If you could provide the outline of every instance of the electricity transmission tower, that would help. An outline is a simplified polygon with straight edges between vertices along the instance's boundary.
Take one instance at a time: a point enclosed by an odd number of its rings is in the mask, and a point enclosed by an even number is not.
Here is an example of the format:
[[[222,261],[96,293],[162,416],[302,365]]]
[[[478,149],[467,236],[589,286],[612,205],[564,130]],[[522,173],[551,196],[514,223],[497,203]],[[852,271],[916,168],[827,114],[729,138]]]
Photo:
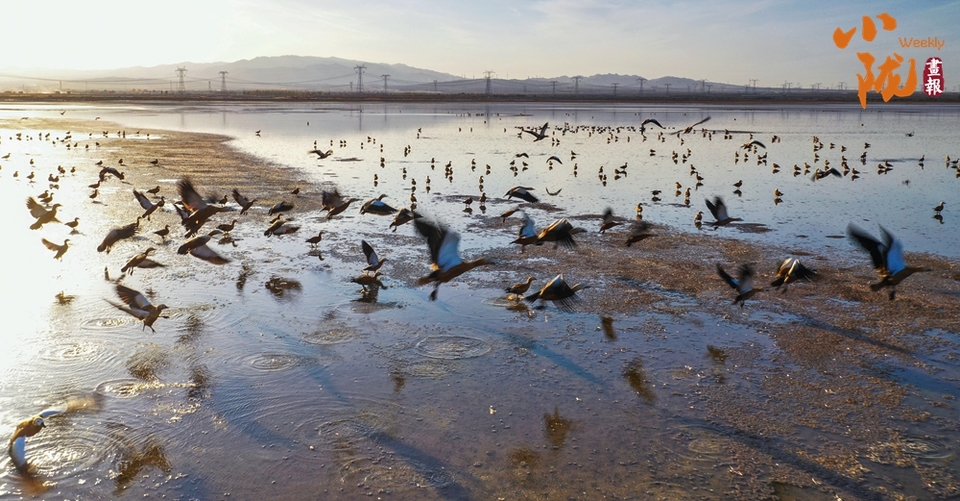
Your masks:
[[[488,70],[484,72],[486,81],[485,86],[485,94],[488,96],[492,93],[492,76],[494,72]]]
[[[558,82],[555,80],[554,80],[550,82],[552,85],[552,94],[555,95],[556,93],[556,86]]]
[[[574,90],[575,94],[579,94],[579,83],[580,81],[583,77],[580,75],[575,75],[577,76],[572,77],[575,82],[575,88]]]
[[[229,73],[226,71],[220,71],[219,74],[221,78],[221,88],[220,92],[225,94],[227,92],[226,83],[226,75]]]
[[[357,90],[358,94],[363,92],[363,86],[362,75],[366,68],[365,64],[361,65],[357,65],[354,69],[358,72]]]
[[[640,92],[642,95],[643,91],[643,86],[644,82],[648,79],[646,79],[642,77],[638,77],[637,80],[639,81],[640,85]]]
[[[185,67],[178,67],[175,71],[178,76],[178,92],[182,94],[185,93],[185,85],[184,78],[187,71]]]
[[[616,96],[617,90],[618,85],[619,87],[619,83],[612,83],[613,91],[613,95]]]
[[[382,74],[381,77],[383,80],[384,85],[383,90],[384,93],[387,93],[387,81],[390,76],[389,74]]]

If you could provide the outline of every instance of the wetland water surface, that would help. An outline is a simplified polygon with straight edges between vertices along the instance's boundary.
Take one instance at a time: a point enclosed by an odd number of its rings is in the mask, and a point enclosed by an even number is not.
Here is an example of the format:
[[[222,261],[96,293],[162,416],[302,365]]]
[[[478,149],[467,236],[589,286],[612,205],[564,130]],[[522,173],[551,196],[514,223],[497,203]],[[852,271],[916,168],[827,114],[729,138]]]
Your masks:
[[[3,106],[0,115],[0,178],[0,212],[7,241],[2,302],[4,355],[0,356],[0,423],[6,429],[52,405],[81,401],[85,408],[49,419],[45,430],[26,441],[35,476],[24,479],[4,457],[0,500],[28,496],[82,498],[162,496],[175,499],[362,499],[853,499],[946,498],[960,494],[957,470],[957,277],[956,172],[945,159],[957,157],[958,110],[951,108],[792,108],[614,107],[351,105],[346,108],[312,104],[287,106],[87,107]],[[318,206],[320,187],[334,182],[344,195],[407,206],[414,178],[420,207],[462,233],[464,257],[491,254],[497,262],[442,286],[436,303],[414,281],[428,271],[425,243],[408,224],[390,234],[388,218],[347,212],[326,222]],[[240,220],[230,237],[211,246],[232,261],[219,267],[175,252],[184,239],[172,208],[176,180],[189,174],[202,193],[223,196],[235,187],[260,200],[248,214],[221,213],[208,226]],[[874,232],[878,222],[904,240],[907,250],[934,253],[938,271],[905,282],[894,303],[866,288],[872,273],[867,256],[838,238],[851,220]],[[735,307],[713,264],[756,261],[775,267],[783,247],[844,278],[796,286]],[[520,222],[495,216],[518,203],[501,196],[513,185],[532,186],[545,203],[524,207],[540,227],[563,215],[589,230],[576,249],[531,248],[522,256],[509,246]],[[534,288],[560,273],[591,285],[573,312],[531,309],[506,298],[503,287],[535,275]],[[117,301],[114,282],[126,260],[151,245],[164,268],[140,269],[121,282],[170,307],[151,331],[104,300]],[[630,219],[638,201],[662,235],[624,253],[624,232],[597,236],[598,216],[607,205]],[[156,187],[168,200],[133,238],[119,242],[108,255],[95,250],[108,229],[132,222],[141,211],[131,191]],[[691,222],[707,196],[724,195],[732,214],[754,224],[698,231]],[[54,190],[61,222],[81,218],[77,233],[57,223],[33,231],[24,199]],[[385,288],[364,291],[349,280],[363,273],[362,238],[390,260],[382,269]],[[293,236],[264,237],[268,207],[282,199],[295,203],[290,215],[303,228]],[[843,158],[862,174],[814,181],[793,168],[840,166]],[[127,172],[124,181],[109,177],[91,200],[100,160]],[[738,149],[751,135],[767,144],[767,163]],[[516,129],[546,123],[561,128],[537,143]],[[479,195],[482,175],[488,210],[463,213],[463,198]],[[647,116],[659,119],[667,132],[629,130]],[[708,133],[668,134],[709,116]],[[72,242],[60,262],[39,241]],[[308,153],[314,142],[335,153],[323,161]],[[302,241],[322,229],[325,236],[316,251]],[[167,224],[176,229],[167,240],[151,233]],[[213,132],[232,137],[226,146],[212,136],[184,134]],[[940,200],[948,202],[941,220],[930,217]],[[893,170],[879,175],[877,165],[889,161]],[[52,189],[58,165],[68,170]],[[690,164],[705,180],[696,187]],[[627,176],[613,179],[626,162]]]

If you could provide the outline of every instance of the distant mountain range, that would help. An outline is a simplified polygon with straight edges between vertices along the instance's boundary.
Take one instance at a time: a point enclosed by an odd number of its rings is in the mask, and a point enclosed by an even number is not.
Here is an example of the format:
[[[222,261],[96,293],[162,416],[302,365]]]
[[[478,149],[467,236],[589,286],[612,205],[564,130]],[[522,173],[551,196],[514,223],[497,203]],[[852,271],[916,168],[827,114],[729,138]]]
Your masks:
[[[220,92],[224,84],[228,92],[278,90],[322,92],[359,92],[357,66],[363,66],[362,81],[364,92],[415,92],[499,94],[609,94],[719,92],[743,91],[744,86],[702,81],[672,76],[650,79],[635,75],[601,74],[589,76],[561,76],[553,78],[505,79],[465,78],[450,74],[398,64],[372,63],[331,57],[278,56],[257,58],[226,63],[184,63],[146,67],[134,67],[111,70],[65,70],[13,69],[0,72],[0,91],[53,92],[115,91],[120,92],[175,92],[180,90],[179,68],[184,68],[183,87],[184,92]]]

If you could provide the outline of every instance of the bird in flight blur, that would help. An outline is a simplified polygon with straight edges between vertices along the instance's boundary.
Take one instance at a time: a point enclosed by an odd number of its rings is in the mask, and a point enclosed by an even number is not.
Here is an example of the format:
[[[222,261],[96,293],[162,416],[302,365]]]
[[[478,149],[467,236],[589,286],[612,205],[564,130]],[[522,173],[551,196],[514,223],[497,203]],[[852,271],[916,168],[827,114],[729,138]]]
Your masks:
[[[737,294],[732,304],[739,304],[741,309],[743,308],[745,301],[764,289],[753,287],[753,278],[755,274],[753,266],[749,264],[743,264],[739,267],[736,279],[731,276],[718,264],[716,266],[718,275],[732,288],[736,290]]]
[[[536,142],[546,138],[547,136],[546,131],[548,127],[548,123],[544,123],[538,132],[536,129],[522,129],[522,131],[532,135],[535,137],[534,142]]]
[[[143,322],[143,329],[150,327],[153,332],[156,332],[153,326],[154,322],[160,317],[162,311],[168,307],[164,304],[156,305],[152,305],[146,297],[141,292],[117,283],[116,288],[117,294],[124,304],[106,300],[112,305],[118,309],[127,313],[139,319]]]
[[[493,264],[491,260],[484,258],[468,261],[463,261],[459,252],[460,237],[458,233],[442,225],[422,219],[414,219],[415,227],[420,234],[427,239],[428,247],[430,251],[432,272],[418,280],[418,285],[422,286],[434,282],[434,289],[430,295],[430,301],[437,300],[437,292],[440,285],[449,281],[478,266]]]
[[[543,301],[552,301],[560,309],[564,311],[571,311],[573,305],[578,299],[575,294],[579,291],[589,286],[582,284],[576,284],[571,287],[565,281],[561,273],[548,282],[538,291],[524,297],[526,301],[533,303],[538,300]]]
[[[716,227],[723,226],[736,221],[740,221],[743,219],[737,218],[733,218],[728,215],[727,208],[721,197],[716,196],[713,202],[706,200],[706,204],[716,222],[710,223]]]
[[[847,227],[848,236],[858,245],[870,254],[876,272],[882,277],[880,281],[870,285],[871,290],[878,291],[885,287],[890,287],[889,300],[895,299],[896,286],[905,279],[916,272],[932,271],[926,267],[917,267],[907,266],[903,257],[903,247],[901,242],[881,226],[880,228],[882,240],[878,240],[864,230],[851,223]]]

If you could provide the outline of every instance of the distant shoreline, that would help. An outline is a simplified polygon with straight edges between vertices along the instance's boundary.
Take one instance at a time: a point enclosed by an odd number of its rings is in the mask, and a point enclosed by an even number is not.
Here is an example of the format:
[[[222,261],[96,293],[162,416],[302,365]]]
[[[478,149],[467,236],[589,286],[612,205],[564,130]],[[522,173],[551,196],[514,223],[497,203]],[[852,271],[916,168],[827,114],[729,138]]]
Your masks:
[[[224,95],[217,93],[136,93],[103,92],[65,93],[32,93],[10,92],[0,93],[0,103],[104,103],[127,102],[162,103],[297,102],[414,103],[523,103],[665,105],[859,105],[856,90],[832,91],[813,91],[797,90],[784,92],[763,91],[735,93],[656,93],[621,95],[599,94],[490,94],[465,93],[459,94],[412,93],[347,93],[268,91],[248,91]],[[960,93],[947,93],[934,99],[918,93],[906,98],[894,98],[885,104],[878,93],[872,92],[868,94],[868,110],[871,106],[902,104],[932,106],[947,104],[960,104]]]

